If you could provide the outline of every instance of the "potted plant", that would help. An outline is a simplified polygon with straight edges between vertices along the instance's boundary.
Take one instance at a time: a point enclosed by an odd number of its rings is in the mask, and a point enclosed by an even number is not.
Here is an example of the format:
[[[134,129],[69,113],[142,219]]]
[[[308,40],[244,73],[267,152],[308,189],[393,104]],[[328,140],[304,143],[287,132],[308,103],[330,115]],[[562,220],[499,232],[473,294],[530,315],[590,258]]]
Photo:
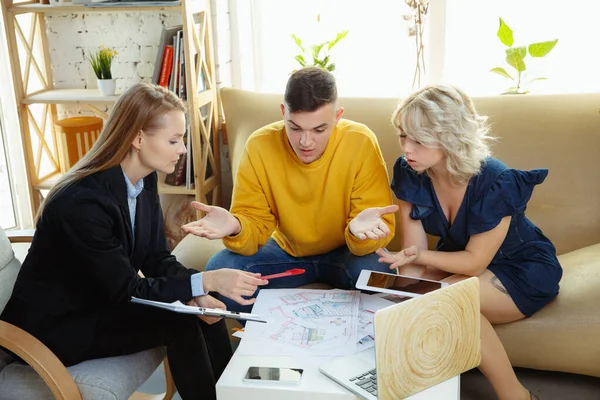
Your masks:
[[[545,56],[554,48],[558,41],[557,39],[516,47],[512,47],[514,42],[512,29],[508,26],[502,18],[499,18],[499,27],[497,36],[503,45],[507,46],[505,52],[507,64],[515,70],[512,75],[502,67],[495,67],[489,71],[510,79],[514,84],[501,94],[525,94],[530,91],[524,89],[526,86],[537,80],[546,80],[546,77],[536,76],[527,76],[525,58],[529,52],[530,57],[540,58]]]
[[[97,84],[99,90],[103,96],[111,96],[115,94],[116,86],[115,80],[113,79],[111,71],[112,60],[117,53],[116,50],[102,46],[100,46],[100,50],[94,53],[89,57],[89,61],[97,78]]]
[[[336,44],[347,36],[348,32],[349,31],[345,30],[338,33],[334,39],[332,40],[317,44],[310,45],[306,48],[301,39],[294,34],[290,34],[291,37],[299,48],[301,53],[295,56],[295,60],[299,63],[301,67],[314,66],[320,67],[332,72],[336,69],[335,63],[331,62],[330,55],[330,51]],[[317,17],[317,23],[320,23],[320,14]],[[294,69],[291,73],[297,72]]]

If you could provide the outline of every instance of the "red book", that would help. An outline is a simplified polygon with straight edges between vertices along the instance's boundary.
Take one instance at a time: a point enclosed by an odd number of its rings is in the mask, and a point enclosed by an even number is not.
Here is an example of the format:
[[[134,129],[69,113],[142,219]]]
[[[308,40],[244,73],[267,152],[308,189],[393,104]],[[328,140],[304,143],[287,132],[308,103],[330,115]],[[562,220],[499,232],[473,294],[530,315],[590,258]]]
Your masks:
[[[171,72],[172,68],[173,56],[173,47],[170,45],[166,45],[164,51],[160,77],[159,80],[159,85],[163,87],[168,87],[169,83],[169,79]]]

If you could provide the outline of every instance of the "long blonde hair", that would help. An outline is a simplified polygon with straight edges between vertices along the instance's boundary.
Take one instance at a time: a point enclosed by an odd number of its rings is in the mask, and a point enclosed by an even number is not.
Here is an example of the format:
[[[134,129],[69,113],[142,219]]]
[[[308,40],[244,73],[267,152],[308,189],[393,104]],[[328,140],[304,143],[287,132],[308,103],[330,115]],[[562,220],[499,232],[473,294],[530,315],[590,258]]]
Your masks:
[[[186,112],[187,108],[183,101],[172,92],[160,86],[143,83],[138,83],[122,94],[113,109],[98,139],[90,150],[67,172],[62,176],[49,192],[39,209],[36,216],[36,222],[40,218],[46,205],[63,190],[82,179],[97,172],[105,170],[120,164],[132,147],[132,143],[141,130],[150,133],[162,127],[163,122],[162,117],[167,113],[174,110]]]
[[[478,114],[470,97],[461,90],[453,86],[441,84],[427,86],[413,93],[401,102],[392,117],[392,124],[400,131],[412,139],[430,148],[440,148],[446,153],[446,166],[453,180],[459,183],[465,183],[473,176],[480,172],[481,165],[485,158],[491,155],[490,142],[496,139],[490,135],[490,130],[486,117]]]

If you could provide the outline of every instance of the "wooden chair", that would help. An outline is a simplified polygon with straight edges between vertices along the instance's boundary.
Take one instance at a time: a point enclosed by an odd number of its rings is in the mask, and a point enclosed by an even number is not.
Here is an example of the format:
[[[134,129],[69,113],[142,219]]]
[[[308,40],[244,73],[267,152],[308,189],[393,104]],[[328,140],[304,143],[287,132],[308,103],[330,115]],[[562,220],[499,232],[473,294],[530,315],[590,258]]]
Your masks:
[[[25,331],[5,321],[0,321],[0,346],[19,356],[26,364],[13,360],[0,348],[0,399],[36,399],[79,400],[83,399],[154,400],[171,400],[176,391],[166,357],[166,350],[162,347],[144,351],[130,355],[86,361],[68,368],[40,341]],[[0,313],[4,308],[12,291],[21,264],[14,252],[25,254],[33,236],[33,231],[6,232],[1,229],[0,238]],[[163,360],[167,384],[166,393],[155,395],[135,392],[150,376]]]

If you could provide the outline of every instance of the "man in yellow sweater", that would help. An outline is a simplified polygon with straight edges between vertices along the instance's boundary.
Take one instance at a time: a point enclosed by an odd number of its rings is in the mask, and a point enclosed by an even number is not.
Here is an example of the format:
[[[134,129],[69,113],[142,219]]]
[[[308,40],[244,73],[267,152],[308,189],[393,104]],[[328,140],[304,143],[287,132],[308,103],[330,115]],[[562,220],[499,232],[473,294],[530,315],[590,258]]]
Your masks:
[[[361,269],[389,272],[389,266],[379,262],[375,250],[385,247],[394,235],[397,206],[393,205],[385,163],[374,133],[365,125],[341,118],[344,110],[338,106],[336,82],[332,74],[320,68],[310,67],[297,71],[289,77],[281,110],[284,120],[266,126],[253,133],[247,141],[234,182],[231,211],[194,202],[193,206],[206,213],[204,218],[183,227],[186,232],[210,239],[222,239],[226,248],[211,258],[205,269],[235,268],[265,276],[296,268],[306,269],[304,274],[274,279],[265,288],[291,288],[317,281],[325,282],[342,289],[353,289]],[[222,297],[229,310],[248,311],[249,305],[243,306]],[[255,296],[254,288],[247,285],[245,296]]]

